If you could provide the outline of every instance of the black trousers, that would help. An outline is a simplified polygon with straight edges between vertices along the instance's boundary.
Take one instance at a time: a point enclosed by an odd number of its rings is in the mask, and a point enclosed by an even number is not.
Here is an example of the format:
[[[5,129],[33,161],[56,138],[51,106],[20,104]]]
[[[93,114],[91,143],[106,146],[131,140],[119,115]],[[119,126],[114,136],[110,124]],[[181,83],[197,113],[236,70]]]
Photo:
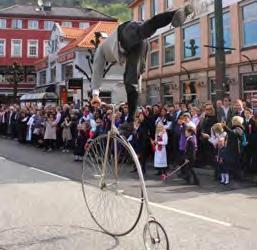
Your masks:
[[[139,67],[140,60],[144,59],[145,47],[146,45],[144,40],[148,38],[156,32],[156,30],[169,24],[170,24],[173,18],[175,11],[171,11],[169,12],[161,13],[142,23],[134,22],[127,22],[120,25],[118,31],[118,37],[122,47],[126,53],[126,63],[124,77],[124,82],[126,90],[129,111],[128,122],[134,121],[134,115],[136,110],[138,98],[137,86],[140,75],[142,73]]]

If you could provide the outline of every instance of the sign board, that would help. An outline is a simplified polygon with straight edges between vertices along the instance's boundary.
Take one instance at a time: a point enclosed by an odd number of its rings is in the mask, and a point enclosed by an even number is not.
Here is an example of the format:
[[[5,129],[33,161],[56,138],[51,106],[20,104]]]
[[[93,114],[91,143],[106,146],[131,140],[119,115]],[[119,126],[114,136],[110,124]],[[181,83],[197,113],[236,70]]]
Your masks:
[[[69,78],[68,85],[68,89],[82,89],[83,83],[83,78],[71,78],[70,80]]]

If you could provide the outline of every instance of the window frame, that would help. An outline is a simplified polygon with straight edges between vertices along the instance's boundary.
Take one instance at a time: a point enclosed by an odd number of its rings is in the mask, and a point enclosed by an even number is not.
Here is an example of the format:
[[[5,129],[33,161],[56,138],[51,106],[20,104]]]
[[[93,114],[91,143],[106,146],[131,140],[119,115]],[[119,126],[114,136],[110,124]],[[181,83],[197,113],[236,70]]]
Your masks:
[[[162,34],[164,35],[162,37],[163,45],[162,43],[163,53],[163,66],[169,65],[175,62],[176,53],[175,48],[175,43],[176,35],[174,31],[171,32]],[[166,62],[165,51],[167,48],[171,48],[169,47],[174,47],[174,60],[172,61]],[[174,44],[172,45],[165,46],[165,37],[169,36],[170,35],[174,35]]]
[[[161,92],[157,90],[158,88],[159,87],[155,84],[149,84],[151,85],[147,85],[146,89],[147,97],[147,103],[149,103],[149,105],[153,105],[155,104],[159,101],[160,95],[158,97],[158,93],[159,93]]]
[[[144,21],[145,19],[145,5],[143,1],[139,6],[138,9],[138,18],[139,16],[138,20],[140,21]]]
[[[39,24],[38,20],[34,20],[30,19],[32,20],[28,20],[28,29],[33,30],[38,30],[39,28]],[[30,27],[31,22],[32,23],[36,23],[36,27]]]
[[[151,0],[151,16],[154,16],[158,14],[159,12],[159,7],[158,9],[159,6],[157,2],[155,1],[157,0]]]
[[[180,81],[181,87],[181,101],[183,102],[190,103],[194,103],[198,98],[199,100],[199,97],[197,91],[197,87],[198,81],[195,79],[191,79],[189,80],[184,80]],[[184,93],[184,89],[186,91],[185,86],[188,81],[190,85],[191,84],[195,86],[194,87],[195,93],[192,92],[188,94]],[[186,97],[190,97],[190,99],[188,98]],[[190,90],[191,92],[191,89]]]
[[[11,57],[14,58],[21,58],[22,56],[22,50],[23,40],[21,39],[11,39]],[[18,55],[14,55],[14,41],[20,41],[20,54]]]
[[[39,50],[38,52],[39,46],[39,41],[34,39],[29,39],[27,42],[27,57],[32,58],[37,58],[39,53],[38,54]],[[30,52],[30,43],[32,42],[36,42],[36,55],[31,55]]]
[[[44,30],[51,31],[52,30],[54,25],[54,21],[48,20],[44,20]],[[51,22],[51,29],[49,26]],[[46,25],[47,24],[49,25]]]
[[[159,37],[156,37],[154,38],[149,41],[150,45],[149,56],[149,67],[150,69],[157,68],[159,67],[160,63],[160,58],[159,60],[160,54],[160,50]],[[153,53],[158,53],[158,64],[156,65],[152,65],[152,62],[151,57]],[[158,41],[158,49],[152,51],[151,48],[151,43],[155,41]]]
[[[46,84],[47,78],[47,71],[45,70],[43,70],[39,72],[39,85],[42,86]],[[42,76],[44,73],[44,80],[46,81],[42,82]]]
[[[173,87],[173,83],[171,82],[165,82],[167,83],[162,83],[162,100],[163,104],[167,104],[167,101],[166,103],[165,98],[172,98],[172,102],[170,103],[171,105],[174,101],[174,96],[173,92],[172,94],[168,93],[170,94],[166,94],[164,93],[165,87],[166,86],[170,86],[168,87],[172,89]]]
[[[240,19],[241,27],[241,37],[242,35],[241,42],[242,45],[240,46],[243,48],[247,48],[255,46],[257,46],[257,39],[255,43],[247,45],[245,43],[245,31],[244,27],[245,23],[247,23],[255,21],[257,22],[257,15],[255,19],[248,20],[247,22],[244,21],[243,8],[250,5],[255,3],[256,5],[256,1],[255,0],[251,0],[253,1],[250,1],[243,3],[240,4],[240,15],[241,21]]]
[[[23,20],[21,19],[12,19],[12,21],[11,25],[12,29],[22,29],[23,27]],[[17,25],[20,21],[21,27],[17,27],[19,26]],[[14,23],[15,21],[15,25],[14,27]]]
[[[43,56],[45,57],[49,55],[49,44],[49,40],[43,40]],[[48,51],[46,51],[46,47],[47,49]],[[47,47],[46,45],[47,43]]]
[[[182,31],[181,33],[182,37],[181,41],[183,42],[182,46],[183,52],[183,57],[182,57],[184,61],[195,59],[200,59],[201,57],[202,52],[201,49],[201,27],[200,20],[198,19],[196,20],[193,21],[195,22],[188,23],[182,27]],[[194,26],[195,25],[199,25],[199,36],[194,38],[199,38],[200,42],[199,47],[200,51],[199,55],[187,57],[185,57],[185,45],[184,30],[192,26]]]
[[[79,24],[79,28],[82,29],[86,29],[90,27],[90,23],[88,22],[80,22]],[[87,24],[87,27],[81,27],[81,24],[84,24],[82,25]]]
[[[6,55],[6,39],[4,39],[0,38],[0,42],[3,41],[3,55],[0,54],[0,57],[5,57]]]
[[[165,1],[164,6],[165,6],[165,10],[171,10],[172,9],[174,4],[173,1],[174,0],[163,0]],[[171,1],[171,7],[169,7],[169,1]]]
[[[62,21],[61,26],[65,28],[72,28],[72,22],[70,21]],[[68,23],[71,25],[65,25],[63,24],[68,24]]]
[[[4,24],[4,25],[2,28],[0,25],[0,29],[6,29],[7,27],[7,20],[3,18],[0,18],[0,23]]]

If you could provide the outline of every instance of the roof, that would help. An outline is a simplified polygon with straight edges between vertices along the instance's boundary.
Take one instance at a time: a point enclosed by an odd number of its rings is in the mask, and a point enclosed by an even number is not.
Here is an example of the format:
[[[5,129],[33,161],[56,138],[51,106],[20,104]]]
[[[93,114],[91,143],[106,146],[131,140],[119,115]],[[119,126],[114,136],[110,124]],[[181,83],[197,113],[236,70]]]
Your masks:
[[[61,29],[61,30],[63,37],[70,39],[75,39],[83,35],[86,31],[85,29],[75,28],[60,27]]]
[[[38,11],[38,6],[34,5],[28,5],[16,4],[11,6],[0,9],[0,16],[2,15],[9,16],[7,15],[24,16],[35,16],[51,18],[55,17],[64,17],[68,19],[70,18],[75,19],[77,18],[82,19],[96,19],[101,20],[116,21],[117,19],[110,16],[104,14],[93,9],[88,8],[66,7],[62,7],[52,6],[52,7],[51,11]]]
[[[99,21],[98,23],[92,26],[86,30],[84,34],[80,37],[72,41],[67,45],[59,51],[59,54],[66,52],[75,48],[93,48],[95,47],[91,44],[91,40],[94,40],[95,34],[95,32],[104,32],[108,34],[109,35],[117,28],[119,24],[114,22],[107,22]]]

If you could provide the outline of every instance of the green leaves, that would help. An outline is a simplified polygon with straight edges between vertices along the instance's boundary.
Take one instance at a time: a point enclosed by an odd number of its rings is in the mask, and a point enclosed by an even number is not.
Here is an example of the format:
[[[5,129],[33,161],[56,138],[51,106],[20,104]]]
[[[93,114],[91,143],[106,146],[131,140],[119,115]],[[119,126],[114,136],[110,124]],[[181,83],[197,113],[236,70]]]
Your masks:
[[[107,4],[101,3],[100,1],[90,0],[81,0],[81,6],[85,8],[91,8],[108,15],[118,18],[119,21],[122,22],[126,21],[131,19],[131,13],[127,5],[124,1],[121,0],[117,1],[108,1],[111,3]]]

